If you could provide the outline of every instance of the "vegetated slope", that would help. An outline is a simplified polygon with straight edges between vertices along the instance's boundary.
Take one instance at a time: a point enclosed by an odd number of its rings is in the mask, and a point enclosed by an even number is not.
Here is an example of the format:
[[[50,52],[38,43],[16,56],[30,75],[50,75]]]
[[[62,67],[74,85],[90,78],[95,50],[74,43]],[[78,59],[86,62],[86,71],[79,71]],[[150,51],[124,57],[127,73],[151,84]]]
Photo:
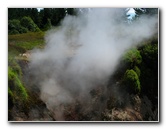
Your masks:
[[[137,49],[135,48],[131,50],[128,51],[124,56],[121,62],[119,67],[111,78],[109,83],[108,86],[111,92],[109,93],[111,94],[107,104],[108,104],[108,110],[105,111],[104,118],[106,120],[129,120],[133,121],[136,120],[153,121],[157,121],[158,119],[158,87],[159,89],[158,82],[158,39],[156,35],[149,40],[145,41],[142,46]],[[116,90],[111,90],[111,89],[115,89]]]
[[[152,39],[143,43],[146,44],[138,48],[134,48],[126,53],[122,59],[120,65],[113,75],[111,76],[109,81],[107,84],[107,89],[103,89],[103,87],[99,85],[96,89],[91,89],[88,94],[92,97],[87,102],[86,110],[82,108],[82,104],[85,104],[85,102],[81,102],[76,99],[73,103],[66,105],[61,105],[61,108],[64,112],[64,119],[68,121],[124,121],[147,121],[151,120],[158,121],[158,38],[152,38]],[[34,120],[43,121],[49,121],[56,120],[54,115],[58,115],[58,112],[55,113],[47,108],[45,103],[41,101],[40,96],[40,91],[34,83],[31,83],[31,79],[36,79],[31,74],[29,70],[29,58],[20,54],[26,53],[27,51],[32,49],[36,47],[39,48],[43,48],[44,44],[43,37],[44,33],[40,32],[36,33],[31,33],[15,35],[9,35],[9,57],[8,76],[9,80],[8,91],[8,102],[9,120],[20,121],[36,121]]]
[[[38,120],[53,120],[48,111],[45,104],[40,100],[39,96],[38,96],[31,91],[30,91],[28,87],[28,83],[25,83],[24,79],[26,74],[24,68],[28,67],[28,65],[29,59],[25,56],[22,54],[27,52],[27,51],[32,49],[36,47],[36,48],[40,48],[44,47],[44,38],[43,40],[44,33],[42,32],[35,32],[37,33],[29,32],[31,33],[13,35],[9,35],[8,38],[8,89],[8,120],[11,121],[20,121],[27,120],[25,121]]]

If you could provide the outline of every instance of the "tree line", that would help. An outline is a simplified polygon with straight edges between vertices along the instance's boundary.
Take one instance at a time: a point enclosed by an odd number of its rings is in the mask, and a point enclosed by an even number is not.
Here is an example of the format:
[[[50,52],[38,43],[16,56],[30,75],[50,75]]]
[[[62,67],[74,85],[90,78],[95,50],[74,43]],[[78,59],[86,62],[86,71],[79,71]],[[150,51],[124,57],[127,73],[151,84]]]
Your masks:
[[[37,8],[9,8],[8,11],[8,26],[9,34],[24,33],[25,33],[28,31],[33,31],[46,30],[50,28],[52,26],[56,26],[60,25],[61,20],[67,15],[75,15],[76,13],[75,8],[44,8],[39,11],[38,10]],[[27,28],[28,27],[22,24],[26,24],[31,27]],[[30,25],[28,25],[29,23]]]

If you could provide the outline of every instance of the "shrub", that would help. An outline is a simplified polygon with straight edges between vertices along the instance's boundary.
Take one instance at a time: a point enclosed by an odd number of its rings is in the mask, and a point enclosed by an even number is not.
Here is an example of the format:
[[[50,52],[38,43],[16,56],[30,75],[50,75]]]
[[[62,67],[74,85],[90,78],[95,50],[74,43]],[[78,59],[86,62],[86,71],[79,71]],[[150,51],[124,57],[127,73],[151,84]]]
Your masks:
[[[11,20],[9,20],[8,23],[8,29],[11,30],[19,30],[20,26],[20,21],[15,19]]]
[[[126,88],[130,90],[128,91],[135,92],[139,93],[141,90],[141,88],[139,78],[136,72],[132,69],[131,70],[127,70],[125,73],[124,77],[125,85],[129,87],[128,88]]]
[[[15,30],[9,30],[8,33],[11,34],[19,34],[19,31],[18,31],[14,29]]]
[[[159,70],[157,69],[158,65],[158,43],[157,42],[154,44],[147,44],[142,48],[141,53],[141,54],[143,58],[143,62],[149,65],[148,66],[148,67],[155,70]]]
[[[125,57],[123,57],[125,62],[129,63],[134,67],[136,65],[141,63],[142,61],[142,56],[141,56],[139,51],[136,49],[132,49],[128,51],[124,56]]]
[[[22,24],[20,25],[26,28],[30,31],[35,32],[40,31],[40,29],[38,27],[30,17],[28,17],[24,16],[21,20],[20,23]]]
[[[21,26],[19,31],[22,35],[22,33],[27,33],[28,31],[28,29],[24,27]]]
[[[20,26],[21,28],[20,21],[19,20],[13,19],[14,20],[9,20],[8,23],[8,28],[9,32],[7,33],[12,34],[19,34]]]
[[[9,20],[8,24],[8,28],[9,32],[7,33],[12,34],[26,33],[28,32],[28,29],[24,27],[22,27],[19,20],[13,19],[14,20]]]

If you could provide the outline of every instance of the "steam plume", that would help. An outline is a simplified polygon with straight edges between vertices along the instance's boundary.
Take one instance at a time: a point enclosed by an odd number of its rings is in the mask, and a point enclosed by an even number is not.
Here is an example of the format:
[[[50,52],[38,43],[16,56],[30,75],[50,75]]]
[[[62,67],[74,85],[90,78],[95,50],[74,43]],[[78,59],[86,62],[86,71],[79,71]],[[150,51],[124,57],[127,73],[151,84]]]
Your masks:
[[[46,45],[44,49],[40,50],[34,50],[34,51],[31,57],[31,64],[30,64],[32,71],[35,76],[34,80],[36,84],[39,88],[41,93],[41,99],[46,103],[47,107],[55,113],[56,120],[64,120],[63,115],[63,109],[62,105],[71,103],[77,99],[81,99],[81,101],[85,103],[90,96],[89,91],[99,86],[106,88],[105,85],[111,75],[115,71],[119,61],[125,51],[133,47],[138,45],[142,40],[149,38],[154,34],[155,26],[157,22],[157,17],[140,17],[139,20],[130,25],[129,25],[122,20],[122,17],[124,17],[124,9],[97,8],[91,10],[85,14],[83,13],[77,16],[66,16],[62,22],[62,25],[56,30],[52,30],[48,31],[45,37]]]

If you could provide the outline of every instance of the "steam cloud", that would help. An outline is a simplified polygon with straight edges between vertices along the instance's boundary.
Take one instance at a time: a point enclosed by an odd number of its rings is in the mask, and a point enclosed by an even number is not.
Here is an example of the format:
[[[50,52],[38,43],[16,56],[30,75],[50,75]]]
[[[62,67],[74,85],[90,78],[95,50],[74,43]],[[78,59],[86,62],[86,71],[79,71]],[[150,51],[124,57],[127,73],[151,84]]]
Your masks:
[[[129,25],[121,18],[124,17],[124,9],[97,8],[90,11],[81,14],[77,16],[66,16],[62,22],[62,26],[55,30],[53,29],[47,32],[45,39],[46,45],[44,49],[40,50],[34,50],[31,57],[31,64],[30,64],[32,71],[35,76],[34,80],[36,84],[39,88],[41,93],[41,99],[46,103],[47,107],[55,113],[56,120],[64,120],[63,115],[63,109],[62,105],[71,103],[77,99],[86,102],[90,96],[89,91],[99,86],[106,88],[106,84],[111,74],[115,71],[120,59],[124,53],[124,52],[133,47],[137,46],[142,41],[150,37],[154,34],[155,30],[155,26],[157,23],[157,17],[140,17],[139,20],[130,25]]]

